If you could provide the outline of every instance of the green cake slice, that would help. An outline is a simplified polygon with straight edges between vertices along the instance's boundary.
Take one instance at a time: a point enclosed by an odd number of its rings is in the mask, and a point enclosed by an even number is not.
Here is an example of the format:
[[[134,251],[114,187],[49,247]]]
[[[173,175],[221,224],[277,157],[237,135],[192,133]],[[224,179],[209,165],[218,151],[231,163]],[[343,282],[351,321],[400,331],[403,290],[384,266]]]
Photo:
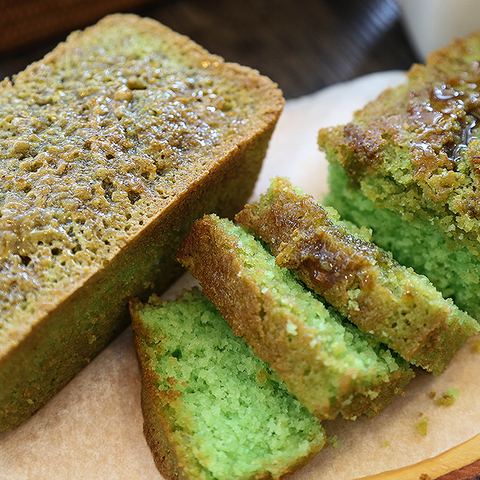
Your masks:
[[[324,202],[337,208],[343,218],[373,228],[373,241],[393,254],[400,263],[411,266],[418,272],[426,275],[446,297],[452,297],[458,306],[476,318],[480,319],[480,172],[479,168],[480,148],[480,102],[480,32],[462,41],[458,41],[429,55],[426,65],[413,65],[404,85],[386,91],[356,114],[348,125],[320,130],[319,144],[331,165],[329,177],[330,191]]]
[[[282,269],[275,264],[275,259],[252,234],[229,221],[211,214],[196,222],[177,254],[177,258],[200,281],[204,293],[216,306],[238,336],[242,337],[252,348],[255,354],[270,364],[294,395],[318,418],[333,418],[341,412],[344,417],[351,418],[363,413],[374,414],[382,410],[414,375],[407,363],[397,357],[371,337],[364,334],[348,322],[333,308],[324,304],[318,296],[303,287],[288,269]]]
[[[142,405],[144,416],[144,432],[158,468],[167,479],[198,479],[205,480],[262,479],[279,478],[303,466],[322,448],[325,442],[324,430],[317,419],[287,391],[285,385],[265,362],[254,356],[250,348],[238,338],[211,303],[197,290],[191,290],[176,301],[163,303],[155,295],[145,304],[135,300],[131,304],[131,309],[136,349],[142,373]]]
[[[340,222],[335,211],[325,209],[316,199],[293,186],[287,179],[278,178],[273,180],[269,189],[261,198],[259,202],[249,205],[236,216],[237,221],[267,243],[275,256],[277,265],[292,269],[305,284],[323,297],[363,331],[370,334],[400,354],[403,358],[436,374],[441,373],[469,336],[478,332],[479,327],[476,321],[462,311],[450,300],[445,300],[426,277],[417,275],[413,270],[400,265],[381,249],[359,236],[358,229]]]

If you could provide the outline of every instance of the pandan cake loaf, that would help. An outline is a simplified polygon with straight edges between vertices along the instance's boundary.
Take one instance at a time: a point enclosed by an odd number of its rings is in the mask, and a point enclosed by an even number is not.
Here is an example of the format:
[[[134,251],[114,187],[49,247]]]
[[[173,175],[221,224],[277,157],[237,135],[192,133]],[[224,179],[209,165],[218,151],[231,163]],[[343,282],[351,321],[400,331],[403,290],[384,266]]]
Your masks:
[[[334,309],[326,304],[314,293],[304,288],[288,269],[282,269],[275,264],[275,259],[254,236],[248,233],[245,229],[215,215],[209,215],[196,222],[177,254],[178,260],[199,280],[204,292],[232,327],[235,334],[243,338],[252,348],[255,354],[268,363],[286,384],[289,390],[318,418],[333,418],[341,412],[344,417],[353,418],[363,413],[373,415],[381,411],[414,375],[406,362],[392,354],[387,348],[349,323]]]
[[[403,358],[436,374],[441,373],[469,336],[478,332],[479,327],[477,322],[457,307],[451,300],[445,300],[426,277],[418,275],[412,270],[400,265],[376,245],[363,239],[355,228],[340,222],[335,211],[325,209],[316,199],[293,186],[286,178],[276,178],[258,202],[250,204],[235,217],[237,221],[267,243],[276,258],[277,266],[291,268],[305,284],[319,294],[363,331],[370,334],[400,354]]]
[[[46,56],[0,86],[0,431],[17,425],[38,409],[129,324],[128,299],[153,291],[162,292],[182,271],[174,259],[174,254],[195,219],[212,210],[231,217],[242,208],[253,188],[270,137],[284,102],[281,92],[271,81],[248,68],[228,63],[153,20],[120,14],[110,16],[82,32],[76,32]]]
[[[146,304],[136,301],[131,302],[132,323],[137,354],[142,374],[142,405],[144,416],[144,432],[158,468],[167,479],[218,480],[247,479],[277,479],[299,468],[315,456],[325,443],[325,434],[318,420],[287,390],[285,385],[265,362],[256,357],[245,343],[233,334],[232,330],[211,303],[197,290],[191,290],[176,301],[163,303],[154,295]]]
[[[356,114],[348,125],[322,129],[319,133],[319,144],[330,163],[329,183],[331,191],[324,201],[336,208],[345,219],[373,228],[373,241],[393,254],[400,263],[414,267],[420,273],[425,274],[446,297],[452,297],[458,306],[476,318],[480,318],[480,176],[478,164],[480,149],[479,126],[480,110],[480,33],[433,52],[427,59],[426,65],[415,65],[410,70],[405,84],[386,91]]]

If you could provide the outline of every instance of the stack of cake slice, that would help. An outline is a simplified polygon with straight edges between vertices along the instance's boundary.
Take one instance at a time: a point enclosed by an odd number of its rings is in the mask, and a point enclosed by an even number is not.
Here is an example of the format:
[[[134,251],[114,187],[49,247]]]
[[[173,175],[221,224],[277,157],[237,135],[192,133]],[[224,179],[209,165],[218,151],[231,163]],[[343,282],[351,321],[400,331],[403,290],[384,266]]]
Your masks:
[[[340,415],[351,420],[362,414],[372,416],[382,411],[414,376],[410,361],[439,375],[468,337],[478,331],[478,323],[440,294],[426,278],[400,265],[366,238],[368,231],[340,221],[334,209],[324,209],[315,199],[278,177],[258,203],[247,205],[236,217],[236,223],[213,214],[196,221],[176,257],[199,281],[204,292],[186,292],[178,301],[163,303],[155,297],[144,305],[137,301],[131,304],[137,351],[142,371],[142,393],[146,437],[160,471],[169,478],[248,478],[255,472],[256,478],[276,478],[306,463],[326,442],[319,421]],[[275,409],[280,402],[289,412],[285,418]],[[268,454],[257,445],[257,438],[264,438],[263,446]],[[238,467],[246,462],[251,470]],[[258,417],[261,408],[267,417]]]
[[[267,244],[276,257],[277,266],[291,268],[305,284],[324,298],[363,331],[370,334],[412,363],[436,374],[441,373],[469,336],[478,332],[478,324],[449,299],[444,299],[425,276],[417,275],[414,271],[399,264],[387,253],[361,236],[356,226],[340,222],[335,211],[325,209],[317,200],[294,187],[285,179],[277,178],[259,202],[248,206],[235,218]]]
[[[413,376],[408,364],[394,355],[384,346],[353,326],[321,298],[301,285],[290,271],[276,265],[274,256],[246,229],[228,220],[210,214],[197,221],[177,254],[177,258],[200,282],[204,293],[214,304],[232,327],[235,334],[243,338],[252,348],[255,354],[270,364],[291,391],[317,418],[334,418],[341,412],[344,417],[351,418],[366,412],[373,414],[383,409]]]

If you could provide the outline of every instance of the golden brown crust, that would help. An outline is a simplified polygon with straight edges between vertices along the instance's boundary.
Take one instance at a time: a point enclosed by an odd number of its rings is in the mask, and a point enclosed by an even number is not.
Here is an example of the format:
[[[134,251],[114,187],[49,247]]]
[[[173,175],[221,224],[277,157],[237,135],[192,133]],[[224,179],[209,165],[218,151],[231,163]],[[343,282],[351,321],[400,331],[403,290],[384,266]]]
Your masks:
[[[195,222],[187,237],[176,254],[177,260],[186,268],[193,272],[200,278],[209,278],[210,282],[203,284],[203,290],[206,296],[216,305],[221,304],[226,319],[236,319],[230,323],[235,334],[240,337],[249,336],[249,340],[257,345],[256,350],[260,353],[264,347],[266,334],[260,324],[261,306],[258,299],[261,295],[258,285],[248,281],[240,275],[243,267],[240,261],[233,252],[236,244],[235,237],[225,237],[222,232],[218,232],[214,223],[209,221],[208,216]],[[250,327],[250,321],[259,326],[259,329]],[[220,236],[222,241],[217,241]]]
[[[363,290],[370,290],[374,287],[378,273],[377,263],[389,265],[394,263],[387,255],[376,248],[370,243],[348,234],[344,228],[332,222],[327,212],[313,197],[296,194],[289,182],[279,179],[275,189],[275,201],[263,210],[255,205],[248,205],[234,217],[239,223],[253,231],[255,235],[267,242],[276,258],[276,263],[282,267],[298,270],[304,280],[308,280],[308,284],[315,284],[328,300],[336,304],[347,304],[350,299],[347,290],[357,285]]]
[[[175,461],[174,462],[175,454],[168,440],[168,436],[166,432],[168,426],[166,422],[162,422],[161,418],[156,410],[149,393],[142,382],[142,394],[141,401],[142,411],[144,418],[144,423],[143,430],[146,441],[152,453],[155,464],[160,473],[168,480],[176,480],[180,478]]]
[[[148,335],[143,323],[138,312],[143,306],[141,302],[137,299],[130,300],[130,313],[132,321],[132,326],[135,333],[133,338],[138,362],[141,374],[141,404],[144,421],[143,429],[145,438],[153,456],[155,464],[162,475],[169,480],[176,480],[182,477],[179,471],[175,450],[169,440],[170,426],[167,420],[157,408],[157,404],[162,401],[159,397],[159,393],[155,386],[158,381],[157,375],[148,365],[150,360],[150,356],[144,348],[144,337]]]
[[[477,96],[475,92],[479,74],[478,65],[474,60],[474,56],[480,45],[480,34],[476,33],[464,41],[456,40],[449,46],[435,51],[428,57],[426,65],[414,64],[408,73],[409,83],[394,89],[388,89],[363,109],[355,113],[355,120],[341,128],[345,137],[338,146],[343,145],[355,154],[355,164],[350,165],[352,175],[355,170],[359,173],[371,172],[381,166],[391,151],[386,148],[389,144],[410,149],[416,179],[421,183],[430,181],[432,175],[440,170],[455,171],[456,167],[454,148],[462,143],[462,135],[477,115]],[[432,189],[425,191],[433,197],[447,195],[448,190],[444,190],[443,194]],[[322,130],[321,136],[328,135],[327,130]],[[448,182],[446,176],[443,183],[446,188]]]

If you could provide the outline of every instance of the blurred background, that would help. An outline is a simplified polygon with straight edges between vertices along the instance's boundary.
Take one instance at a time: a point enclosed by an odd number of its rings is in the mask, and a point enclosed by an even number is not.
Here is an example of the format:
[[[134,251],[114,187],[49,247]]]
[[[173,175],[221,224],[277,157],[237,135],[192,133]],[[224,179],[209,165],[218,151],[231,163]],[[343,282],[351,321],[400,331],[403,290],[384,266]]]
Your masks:
[[[373,72],[389,70],[407,70],[413,62],[419,60],[409,42],[401,21],[401,8],[396,0],[243,0],[239,1],[213,0],[0,0],[0,80],[22,70],[30,63],[41,58],[71,31],[94,23],[104,15],[113,12],[132,12],[156,19],[175,30],[190,37],[213,53],[223,56],[226,60],[240,63],[257,69],[279,84],[287,99],[311,93],[327,86]]]

